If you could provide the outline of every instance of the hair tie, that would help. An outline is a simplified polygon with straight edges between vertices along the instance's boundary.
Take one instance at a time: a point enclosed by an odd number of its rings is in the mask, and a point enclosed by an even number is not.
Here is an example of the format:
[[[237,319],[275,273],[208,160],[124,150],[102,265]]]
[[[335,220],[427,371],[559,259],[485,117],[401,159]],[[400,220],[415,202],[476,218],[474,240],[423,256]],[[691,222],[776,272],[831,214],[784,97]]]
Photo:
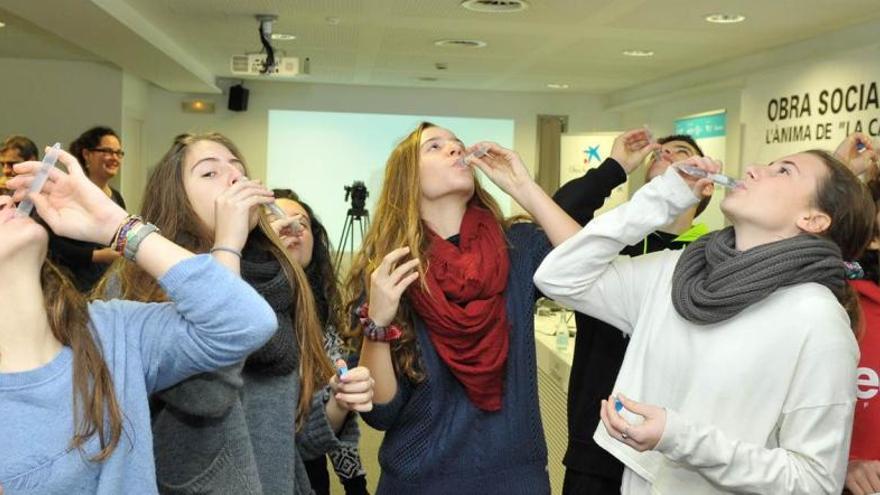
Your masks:
[[[846,278],[850,280],[859,279],[865,279],[865,273],[863,269],[859,263],[855,261],[849,262],[844,262]]]

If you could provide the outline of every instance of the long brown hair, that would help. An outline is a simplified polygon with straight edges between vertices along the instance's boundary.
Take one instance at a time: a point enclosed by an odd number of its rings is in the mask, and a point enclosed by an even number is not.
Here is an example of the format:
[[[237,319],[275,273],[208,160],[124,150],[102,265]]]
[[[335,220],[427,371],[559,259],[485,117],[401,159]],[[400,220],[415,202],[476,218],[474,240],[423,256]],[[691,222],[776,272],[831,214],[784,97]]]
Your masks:
[[[167,238],[196,253],[207,253],[213,245],[213,236],[193,210],[183,185],[183,163],[189,146],[200,141],[213,141],[225,147],[246,167],[243,156],[233,142],[218,132],[198,135],[185,134],[176,137],[172,146],[154,169],[147,183],[141,215],[145,221],[155,224]],[[249,239],[271,253],[279,262],[291,286],[295,299],[291,310],[300,356],[301,387],[297,413],[297,425],[301,426],[309,411],[313,394],[325,385],[334,372],[323,351],[323,333],[317,314],[313,294],[302,268],[293,260],[270,225],[268,216],[260,209],[258,228],[251,232]],[[109,284],[118,283],[122,298],[144,301],[161,301],[167,298],[155,280],[133,263],[118,260],[96,287],[95,296],[108,295]]]
[[[817,207],[831,217],[831,223],[828,229],[820,234],[828,238],[837,244],[845,261],[854,261],[860,257],[870,242],[875,230],[876,214],[875,203],[868,189],[847,166],[832,154],[823,150],[809,150],[804,152],[818,158],[826,165],[828,175],[818,183],[815,201]],[[852,328],[857,336],[861,333],[861,312],[857,294],[848,283],[844,288],[835,295],[850,317]]]
[[[113,382],[109,370],[90,327],[86,300],[66,277],[47,259],[43,264],[40,274],[44,303],[53,335],[62,344],[71,348],[73,359],[73,401],[75,429],[72,444],[72,448],[79,448],[96,433],[99,437],[101,450],[90,460],[99,462],[108,459],[118,445],[122,431],[122,414],[115,394]]]
[[[423,131],[436,126],[428,122],[423,122],[397,145],[387,160],[382,188],[371,225],[349,270],[344,287],[344,308],[346,316],[353,314],[355,308],[361,301],[369,299],[369,276],[379,266],[386,255],[397,248],[408,246],[412,257],[419,259],[420,280],[424,281],[424,275],[428,268],[425,254],[429,245],[420,214],[419,150]],[[419,363],[419,357],[413,325],[413,314],[404,294],[401,300],[395,320],[402,330],[402,337],[391,346],[395,368],[416,383],[424,380],[424,373]],[[474,197],[479,204],[492,212],[501,228],[508,228],[507,224],[496,201],[483,189],[475,176]],[[359,348],[363,330],[350,317],[342,318],[344,328],[343,335],[350,347]]]

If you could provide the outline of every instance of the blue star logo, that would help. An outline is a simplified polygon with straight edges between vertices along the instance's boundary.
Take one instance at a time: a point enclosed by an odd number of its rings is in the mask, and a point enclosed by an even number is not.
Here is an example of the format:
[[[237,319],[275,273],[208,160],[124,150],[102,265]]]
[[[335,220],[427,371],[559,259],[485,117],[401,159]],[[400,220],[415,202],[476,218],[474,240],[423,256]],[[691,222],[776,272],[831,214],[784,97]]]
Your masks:
[[[600,144],[595,146],[588,146],[588,149],[584,151],[587,156],[586,163],[589,163],[594,157],[596,161],[601,161],[599,154],[599,150]]]

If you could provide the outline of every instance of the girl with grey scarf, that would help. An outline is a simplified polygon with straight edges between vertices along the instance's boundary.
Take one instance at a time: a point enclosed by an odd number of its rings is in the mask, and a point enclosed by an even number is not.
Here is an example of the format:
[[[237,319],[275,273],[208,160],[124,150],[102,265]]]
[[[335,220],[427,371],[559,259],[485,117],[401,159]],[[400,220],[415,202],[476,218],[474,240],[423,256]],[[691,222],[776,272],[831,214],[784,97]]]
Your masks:
[[[781,158],[766,166],[748,167],[740,184],[726,195],[720,206],[732,226],[699,239],[682,252],[661,252],[633,259],[615,258],[620,249],[674,218],[711,189],[710,181],[681,176],[675,165],[636,193],[630,202],[598,218],[547,256],[534,279],[544,294],[620,329],[632,337],[612,395],[603,402],[594,440],[626,465],[621,493],[785,493],[794,494],[841,493],[845,474],[855,395],[854,379],[858,353],[853,331],[860,319],[857,298],[845,281],[845,261],[856,260],[870,239],[875,208],[866,189],[846,166],[828,152],[813,150]],[[721,165],[711,159],[693,158],[682,162],[716,174]]]
[[[311,288],[299,264],[292,260],[262,207],[275,201],[272,193],[257,181],[247,180],[245,160],[233,142],[218,133],[178,136],[147,182],[142,214],[166,235],[197,253],[210,252],[216,261],[242,277],[273,309],[279,325],[270,340],[237,365],[194,377],[152,396],[152,423],[157,482],[161,494],[211,493],[216,494],[313,494],[303,461],[357,443],[356,412],[372,409],[372,381],[369,370],[360,366],[338,377],[323,351],[323,337]],[[122,299],[162,300],[165,296],[155,282],[131,264],[120,264],[112,272]],[[240,242],[234,246],[220,242],[231,235]]]

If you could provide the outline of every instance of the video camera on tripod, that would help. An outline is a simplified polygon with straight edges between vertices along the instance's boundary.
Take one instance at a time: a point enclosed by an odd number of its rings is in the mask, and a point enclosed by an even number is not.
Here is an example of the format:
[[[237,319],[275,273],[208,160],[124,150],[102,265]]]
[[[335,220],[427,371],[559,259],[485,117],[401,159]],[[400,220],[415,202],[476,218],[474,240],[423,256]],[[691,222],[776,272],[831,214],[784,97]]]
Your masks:
[[[351,204],[352,206],[349,214],[359,217],[364,216],[366,212],[365,207],[365,202],[369,195],[368,190],[363,181],[354,181],[350,186],[348,185],[344,186],[345,194],[345,201],[351,200]]]
[[[348,210],[340,241],[337,245],[337,251],[334,263],[337,279],[339,276],[345,251],[348,250],[349,256],[353,256],[355,248],[354,239],[355,228],[353,223],[357,222],[359,227],[358,229],[362,242],[369,228],[370,219],[369,212],[366,208],[366,200],[369,194],[364,182],[355,180],[351,185],[344,186],[346,202],[351,201],[351,206]]]

